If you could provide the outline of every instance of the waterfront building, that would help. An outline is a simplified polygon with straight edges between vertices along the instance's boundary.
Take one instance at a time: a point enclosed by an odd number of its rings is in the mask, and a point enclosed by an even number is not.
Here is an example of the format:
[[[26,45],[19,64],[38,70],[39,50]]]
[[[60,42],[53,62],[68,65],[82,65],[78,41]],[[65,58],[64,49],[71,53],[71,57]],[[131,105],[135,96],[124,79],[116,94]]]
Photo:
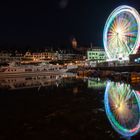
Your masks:
[[[0,62],[3,63],[10,61],[10,56],[13,54],[6,52],[0,52]]]
[[[36,62],[35,61],[37,62],[45,60],[57,60],[57,52],[36,52],[32,53],[30,52],[26,52],[23,58],[23,60],[32,61]]]
[[[136,53],[138,54],[133,54],[129,55],[129,60],[130,64],[140,64],[140,53]]]
[[[41,52],[32,52],[28,51],[24,54],[20,53],[19,54],[16,50],[15,53],[11,53],[1,52],[0,55],[0,62],[3,63],[9,63],[13,61],[24,63],[30,63],[34,62],[33,63],[45,61],[66,60],[71,60],[69,61],[75,60],[73,61],[85,60],[85,56],[84,58],[83,54],[73,53],[64,51],[58,52],[60,51],[51,51],[45,52],[47,51]]]
[[[96,64],[101,62],[105,62],[107,57],[106,56],[105,50],[101,48],[97,47],[99,48],[95,47],[97,48],[91,48],[87,50],[87,60],[89,61],[90,65],[96,65]]]
[[[58,60],[83,60],[83,55],[79,54],[67,53],[58,53]]]
[[[32,53],[32,56],[34,60],[56,60],[57,58],[57,52],[42,52],[40,53]]]
[[[137,53],[135,54],[130,54],[129,56],[129,60],[130,64],[140,64],[140,44],[137,50]]]
[[[22,58],[22,54],[20,53],[15,52],[14,54],[10,53],[11,52],[1,51],[0,54],[0,63],[9,63],[13,61],[18,62],[19,60],[20,62]]]

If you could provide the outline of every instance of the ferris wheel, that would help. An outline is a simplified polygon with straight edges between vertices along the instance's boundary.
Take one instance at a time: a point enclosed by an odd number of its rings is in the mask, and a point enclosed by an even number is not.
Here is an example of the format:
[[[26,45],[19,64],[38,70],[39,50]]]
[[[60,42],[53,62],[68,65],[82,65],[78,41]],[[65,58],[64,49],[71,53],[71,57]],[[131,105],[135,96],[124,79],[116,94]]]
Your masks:
[[[124,6],[120,6],[113,11],[110,15],[106,22],[104,29],[103,36],[103,41],[105,50],[107,55],[109,59],[114,60],[120,60],[118,59],[124,60],[128,60],[129,56],[129,54],[134,54],[136,53],[139,46],[140,40],[140,17],[137,11],[133,8],[132,7],[123,5]]]

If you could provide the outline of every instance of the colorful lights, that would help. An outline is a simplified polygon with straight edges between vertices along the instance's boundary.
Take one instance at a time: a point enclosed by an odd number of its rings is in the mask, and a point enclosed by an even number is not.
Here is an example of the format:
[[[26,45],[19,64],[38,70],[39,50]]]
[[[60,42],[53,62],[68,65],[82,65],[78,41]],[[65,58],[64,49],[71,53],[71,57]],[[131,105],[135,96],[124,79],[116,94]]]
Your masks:
[[[121,58],[121,60],[128,60],[130,54],[136,53],[140,42],[140,35],[139,37],[140,31],[140,18],[138,12],[133,8],[129,6],[125,6],[125,5],[117,8],[112,12],[107,20],[106,24],[105,24],[103,36],[103,41],[106,53],[109,59],[114,60],[120,60],[120,56]]]
[[[139,131],[140,127],[140,97],[135,91],[130,88],[130,85],[122,83],[120,83],[108,82],[107,85],[105,93],[104,100],[105,108],[107,116],[113,128],[120,134],[125,137],[130,137],[134,135]]]

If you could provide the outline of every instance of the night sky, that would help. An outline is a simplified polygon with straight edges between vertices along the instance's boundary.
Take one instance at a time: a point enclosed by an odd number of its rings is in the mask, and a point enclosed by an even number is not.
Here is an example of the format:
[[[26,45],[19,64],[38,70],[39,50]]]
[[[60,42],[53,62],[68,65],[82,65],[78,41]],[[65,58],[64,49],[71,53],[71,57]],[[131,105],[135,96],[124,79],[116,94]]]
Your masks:
[[[93,45],[104,47],[103,46],[102,36],[104,25],[109,15],[117,6],[122,5],[129,5],[135,8],[140,12],[140,1],[138,0],[106,0],[52,0],[40,1],[36,2],[34,1],[26,3],[19,0],[19,2],[8,2],[4,1],[0,3],[0,47],[5,47],[14,46],[17,48],[23,48],[27,46],[38,47],[42,47],[51,45],[55,47],[60,46],[67,46],[70,44],[70,40],[75,37],[80,45],[84,46],[85,45],[89,45],[92,41]]]

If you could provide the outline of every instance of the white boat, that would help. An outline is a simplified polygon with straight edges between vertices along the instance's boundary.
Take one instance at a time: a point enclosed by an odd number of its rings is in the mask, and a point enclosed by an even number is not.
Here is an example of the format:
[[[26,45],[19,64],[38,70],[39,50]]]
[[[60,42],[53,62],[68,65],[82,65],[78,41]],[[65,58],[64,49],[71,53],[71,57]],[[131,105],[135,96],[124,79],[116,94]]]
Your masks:
[[[0,68],[0,77],[11,76],[19,76],[23,75],[25,76],[32,75],[53,74],[57,74],[64,73],[68,70],[67,67],[64,67],[60,65],[57,65],[42,63],[39,65],[15,65],[15,63],[11,63],[11,64],[8,65],[10,66],[4,66]]]

